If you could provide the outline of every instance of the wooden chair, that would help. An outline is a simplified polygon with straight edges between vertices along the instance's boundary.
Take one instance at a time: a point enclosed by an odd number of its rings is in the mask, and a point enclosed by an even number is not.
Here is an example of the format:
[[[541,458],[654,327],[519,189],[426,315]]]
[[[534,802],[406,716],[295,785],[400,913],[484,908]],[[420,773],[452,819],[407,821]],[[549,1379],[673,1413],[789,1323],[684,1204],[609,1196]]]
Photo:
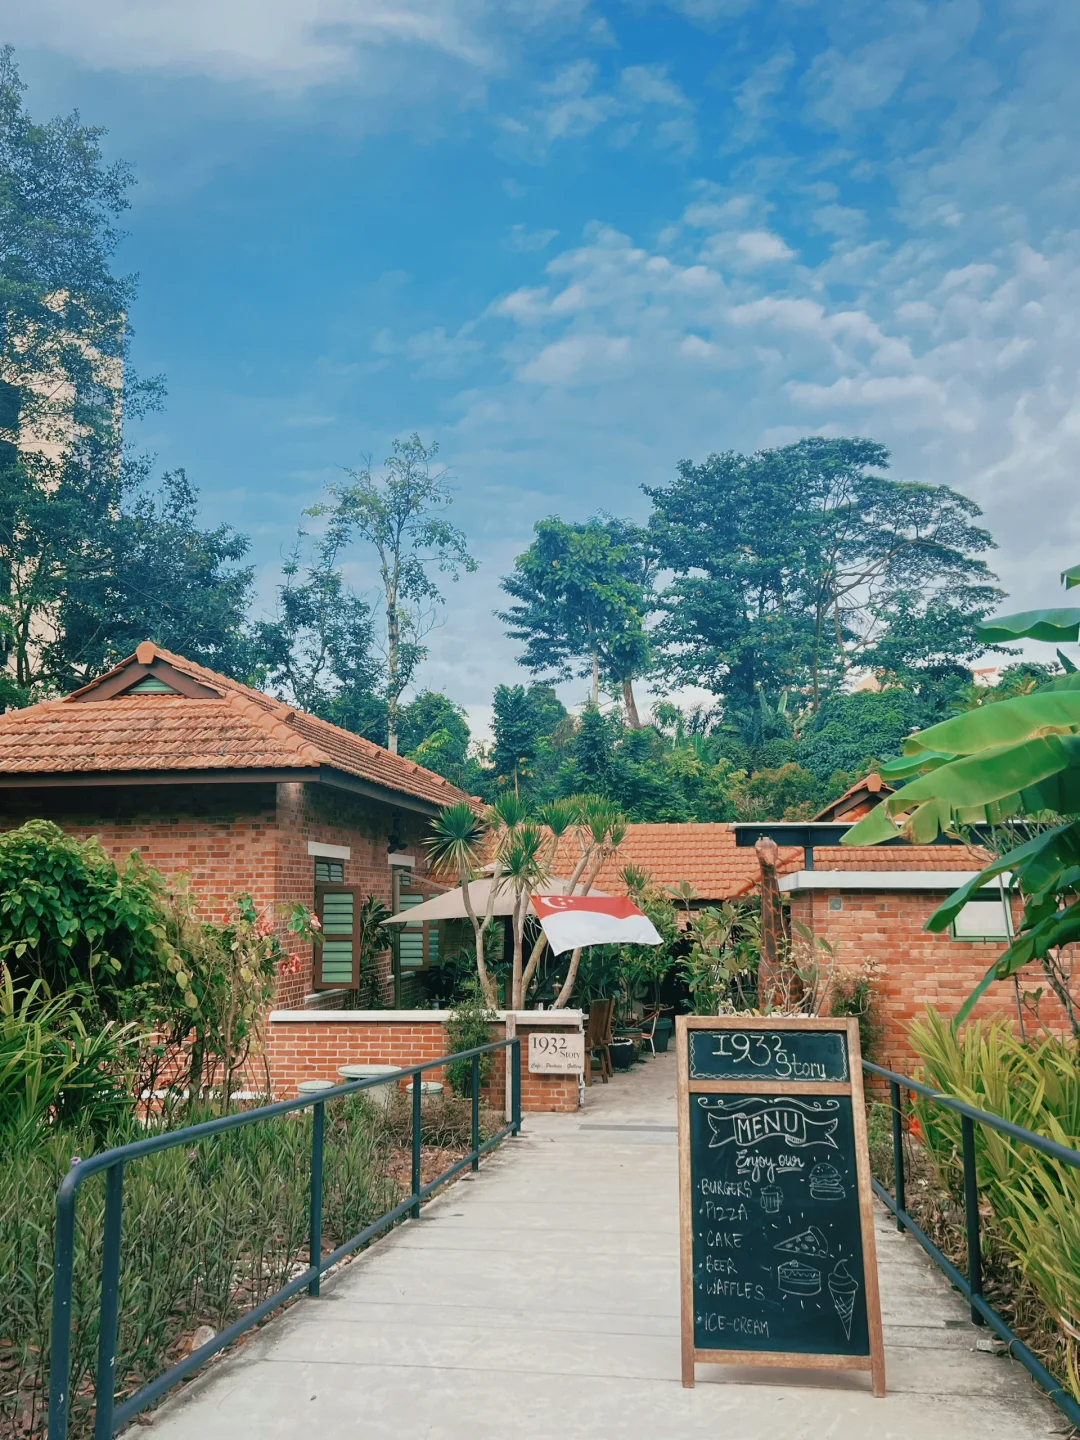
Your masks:
[[[585,1085],[592,1086],[592,1056],[595,1052],[599,1056],[600,1072],[603,1083],[607,1083],[609,1076],[613,1076],[613,1067],[610,1054],[615,1004],[614,999],[591,1002],[587,1021],[585,1039]]]

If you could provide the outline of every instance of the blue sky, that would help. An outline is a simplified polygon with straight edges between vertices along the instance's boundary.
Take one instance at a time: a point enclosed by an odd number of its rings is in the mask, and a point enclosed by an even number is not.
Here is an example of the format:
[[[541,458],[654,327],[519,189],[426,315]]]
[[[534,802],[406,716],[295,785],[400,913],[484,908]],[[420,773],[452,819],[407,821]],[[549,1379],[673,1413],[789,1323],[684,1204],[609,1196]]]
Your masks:
[[[422,679],[462,701],[481,725],[494,682],[512,677],[514,648],[492,616],[499,581],[541,515],[646,514],[640,486],[665,481],[681,458],[782,443],[810,433],[867,435],[890,445],[898,477],[953,484],[981,502],[1000,547],[994,562],[1017,605],[1056,599],[1056,571],[1080,558],[1080,223],[1080,109],[1075,102],[1080,6],[1066,0],[674,0],[654,4],[566,0],[114,0],[0,0],[3,33],[16,45],[34,114],[79,108],[138,173],[123,260],[141,275],[133,359],[143,373],[165,372],[170,398],[138,435],[164,468],[183,464],[202,489],[207,520],[227,520],[251,535],[265,597],[301,510],[345,467],[414,429],[439,443],[458,487],[455,518],[467,531],[482,568],[453,588]],[[364,589],[371,569],[358,554],[352,578]]]

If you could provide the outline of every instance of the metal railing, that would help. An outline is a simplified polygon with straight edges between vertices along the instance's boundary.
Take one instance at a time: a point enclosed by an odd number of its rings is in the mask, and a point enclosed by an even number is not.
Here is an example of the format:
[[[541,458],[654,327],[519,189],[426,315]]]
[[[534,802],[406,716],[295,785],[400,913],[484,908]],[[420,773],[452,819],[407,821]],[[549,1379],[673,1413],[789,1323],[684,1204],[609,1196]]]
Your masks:
[[[969,1304],[972,1323],[992,1329],[1074,1425],[1080,1426],[1080,1406],[1015,1334],[999,1313],[984,1300],[978,1183],[975,1148],[975,1124],[983,1125],[1037,1150],[1064,1165],[1080,1170],[1080,1152],[951,1096],[945,1095],[922,1083],[864,1060],[863,1071],[890,1083],[895,1195],[891,1195],[875,1177],[871,1182],[875,1193],[896,1217],[897,1230],[910,1231]],[[929,1238],[906,1210],[903,1091],[910,1091],[960,1115],[968,1273],[966,1278]]]
[[[521,1039],[512,1037],[382,1075],[344,1083],[306,1097],[233,1114],[101,1152],[72,1165],[59,1187],[57,1201],[50,1367],[48,1440],[66,1440],[69,1420],[72,1308],[75,1250],[76,1199],[81,1185],[93,1174],[105,1171],[105,1194],[99,1336],[96,1378],[95,1440],[110,1440],[118,1429],[301,1290],[318,1297],[321,1274],[407,1215],[418,1219],[422,1200],[469,1165],[476,1172],[481,1156],[521,1128]],[[310,1177],[309,1263],[302,1273],[119,1405],[115,1396],[115,1371],[119,1313],[124,1170],[137,1158],[308,1108],[313,1110]],[[412,1076],[412,1167],[410,1195],[327,1255],[321,1255],[325,1105],[329,1102],[386,1084],[395,1085]],[[422,1073],[451,1063],[472,1060],[471,1151],[432,1181],[422,1184]],[[480,1137],[480,1056],[510,1048],[510,1121],[481,1144]]]

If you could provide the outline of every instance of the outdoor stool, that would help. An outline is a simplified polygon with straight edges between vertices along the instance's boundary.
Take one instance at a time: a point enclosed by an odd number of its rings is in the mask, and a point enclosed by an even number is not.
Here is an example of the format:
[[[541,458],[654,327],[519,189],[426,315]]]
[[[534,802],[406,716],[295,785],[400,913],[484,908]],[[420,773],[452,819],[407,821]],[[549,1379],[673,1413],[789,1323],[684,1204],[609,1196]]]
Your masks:
[[[312,1079],[299,1082],[297,1089],[300,1096],[315,1094],[331,1088],[335,1088],[337,1082],[331,1080]]]
[[[338,1075],[347,1080],[360,1080],[394,1073],[401,1067],[385,1064],[348,1064],[338,1068]],[[385,1109],[389,1107],[396,1087],[389,1082],[360,1092],[374,1103]]]
[[[437,1095],[442,1095],[444,1091],[443,1083],[427,1081],[421,1082],[421,1098]],[[414,1081],[410,1081],[406,1087],[406,1093],[412,1095]]]

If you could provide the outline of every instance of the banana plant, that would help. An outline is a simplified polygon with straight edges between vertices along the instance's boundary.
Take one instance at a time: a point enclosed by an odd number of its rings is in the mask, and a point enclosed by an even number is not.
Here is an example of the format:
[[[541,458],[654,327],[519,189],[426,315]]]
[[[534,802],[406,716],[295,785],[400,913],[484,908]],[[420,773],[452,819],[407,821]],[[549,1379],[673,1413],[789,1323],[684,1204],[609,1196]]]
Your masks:
[[[1069,969],[1057,960],[1061,947],[1080,939],[1080,670],[1059,648],[1064,673],[1025,695],[965,712],[906,739],[903,756],[882,768],[882,778],[901,787],[848,832],[841,843],[854,846],[878,844],[899,837],[918,844],[932,843],[941,833],[958,834],[967,827],[1008,825],[1026,817],[1051,822],[1046,830],[998,858],[936,910],[925,926],[931,932],[945,931],[974,894],[992,880],[1009,875],[1009,886],[1024,897],[1024,911],[1016,936],[962,1006],[953,1025],[960,1026],[994,980],[1008,979],[1031,961],[1040,963],[1070,1022],[1074,1036],[1080,1039],[1080,1011],[1069,987]],[[979,637],[989,643],[1031,638],[1059,645],[1080,639],[1080,608],[1062,607],[1000,617],[980,628]],[[1064,572],[1061,578],[1067,590],[1080,585],[1080,564]]]

